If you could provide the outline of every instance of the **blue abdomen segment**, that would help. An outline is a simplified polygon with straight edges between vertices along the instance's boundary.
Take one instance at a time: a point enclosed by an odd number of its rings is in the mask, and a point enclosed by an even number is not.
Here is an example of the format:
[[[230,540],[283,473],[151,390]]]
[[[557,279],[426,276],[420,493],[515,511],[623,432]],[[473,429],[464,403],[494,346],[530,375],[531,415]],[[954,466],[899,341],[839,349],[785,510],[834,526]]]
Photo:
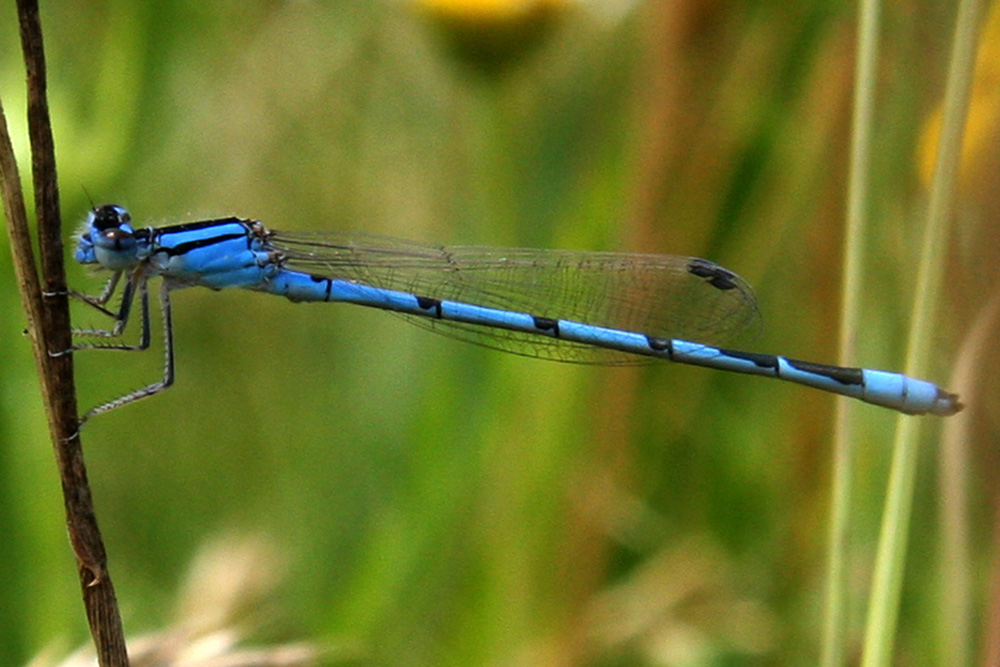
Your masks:
[[[489,330],[505,330],[575,344],[592,346],[721,370],[776,378],[859,399],[869,403],[895,409],[908,414],[925,414],[952,415],[961,408],[956,396],[942,390],[932,383],[891,372],[824,365],[773,355],[744,352],[676,339],[654,337],[639,333],[434,298],[289,270],[283,270],[267,282],[266,291],[285,296],[293,301],[349,302],[447,322],[481,326]]]
[[[895,409],[908,414],[926,414],[951,415],[961,409],[956,396],[942,390],[935,384],[898,373],[868,369],[833,366],[772,355],[742,352],[682,341],[661,341],[669,345],[671,360],[689,364],[748,374],[774,377],[823,390],[859,399],[865,402]]]

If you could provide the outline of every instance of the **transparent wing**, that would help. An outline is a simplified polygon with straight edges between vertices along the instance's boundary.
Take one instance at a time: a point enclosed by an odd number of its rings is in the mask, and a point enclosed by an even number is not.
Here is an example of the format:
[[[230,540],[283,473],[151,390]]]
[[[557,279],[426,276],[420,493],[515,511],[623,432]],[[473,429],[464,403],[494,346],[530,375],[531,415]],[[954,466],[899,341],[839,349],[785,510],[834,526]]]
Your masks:
[[[356,234],[298,233],[273,232],[270,242],[282,255],[287,268],[414,294],[668,338],[678,338],[707,343],[722,343],[760,320],[752,288],[737,275],[707,260],[671,255],[460,246],[451,247],[426,245],[399,239]],[[403,315],[408,321],[444,334],[513,353],[581,363],[643,363],[647,358],[531,334],[447,321]]]

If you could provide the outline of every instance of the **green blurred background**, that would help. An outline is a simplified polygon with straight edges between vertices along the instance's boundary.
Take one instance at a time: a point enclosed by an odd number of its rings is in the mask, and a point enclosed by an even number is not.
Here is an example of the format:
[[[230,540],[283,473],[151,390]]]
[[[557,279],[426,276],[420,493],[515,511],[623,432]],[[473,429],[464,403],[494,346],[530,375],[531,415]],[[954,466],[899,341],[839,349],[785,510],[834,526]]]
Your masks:
[[[631,368],[580,367],[504,355],[427,333],[385,313],[347,306],[299,305],[249,292],[190,290],[174,294],[178,381],[166,394],[94,420],[83,432],[88,468],[129,636],[175,627],[189,610],[176,602],[195,556],[210,544],[248,544],[252,573],[238,589],[253,600],[233,619],[253,645],[303,639],[331,649],[330,661],[356,664],[636,665],[813,664],[821,637],[834,398],[784,383],[662,364]],[[735,344],[817,361],[835,362],[855,30],[853,5],[834,1],[539,2],[509,17],[490,2],[120,2],[42,3],[66,238],[93,201],[123,203],[141,225],[237,214],[283,229],[355,229],[431,242],[662,252],[709,257],[739,272],[757,288],[765,328]],[[4,563],[0,664],[21,664],[47,647],[55,656],[89,640],[73,560],[66,540],[60,492],[5,237],[0,244],[0,562]],[[953,14],[948,4],[909,0],[886,7],[875,141],[873,218],[859,358],[866,366],[901,368],[925,199],[921,139],[939,103]],[[954,351],[996,278],[997,128],[964,177],[942,320],[939,355],[930,378],[946,385]],[[898,645],[901,664],[937,664],[940,633],[936,460],[930,449],[921,473]],[[887,472],[894,413],[859,406],[851,646],[857,649]],[[991,541],[996,455],[996,389],[986,384],[973,403],[971,548],[969,564],[985,588]],[[144,355],[76,354],[82,408],[159,378],[161,347]],[[12,2],[0,8],[0,87],[14,132],[23,137],[23,74]],[[103,279],[74,265],[70,284],[95,293]],[[933,444],[941,422],[929,417],[924,433]],[[225,590],[210,578],[194,583],[201,592]],[[91,312],[76,310],[79,325],[100,325]]]

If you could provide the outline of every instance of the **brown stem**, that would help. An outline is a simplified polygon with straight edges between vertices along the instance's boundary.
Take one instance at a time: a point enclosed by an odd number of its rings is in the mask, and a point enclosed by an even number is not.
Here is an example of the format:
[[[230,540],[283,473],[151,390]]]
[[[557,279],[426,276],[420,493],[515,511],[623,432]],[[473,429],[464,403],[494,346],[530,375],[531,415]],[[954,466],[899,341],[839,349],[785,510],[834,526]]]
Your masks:
[[[68,533],[77,560],[86,611],[100,666],[128,666],[123,629],[92,502],[78,429],[77,407],[71,354],[52,356],[52,352],[68,350],[72,345],[65,276],[54,149],[46,95],[45,61],[37,0],[18,0],[19,23],[28,81],[28,115],[41,267],[45,288],[43,294],[31,242],[23,192],[3,109],[0,102],[0,191],[7,220],[18,287],[24,306],[63,489]]]

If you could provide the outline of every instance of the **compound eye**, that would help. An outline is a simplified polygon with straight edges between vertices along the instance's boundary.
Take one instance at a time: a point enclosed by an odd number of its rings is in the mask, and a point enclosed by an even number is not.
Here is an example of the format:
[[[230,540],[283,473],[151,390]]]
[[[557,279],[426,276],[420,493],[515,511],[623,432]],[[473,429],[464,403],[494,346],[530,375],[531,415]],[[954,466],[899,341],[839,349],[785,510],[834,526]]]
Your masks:
[[[131,225],[131,217],[126,209],[120,206],[111,204],[95,207],[91,213],[91,226],[101,232],[116,228],[121,228],[130,233],[132,232]]]

